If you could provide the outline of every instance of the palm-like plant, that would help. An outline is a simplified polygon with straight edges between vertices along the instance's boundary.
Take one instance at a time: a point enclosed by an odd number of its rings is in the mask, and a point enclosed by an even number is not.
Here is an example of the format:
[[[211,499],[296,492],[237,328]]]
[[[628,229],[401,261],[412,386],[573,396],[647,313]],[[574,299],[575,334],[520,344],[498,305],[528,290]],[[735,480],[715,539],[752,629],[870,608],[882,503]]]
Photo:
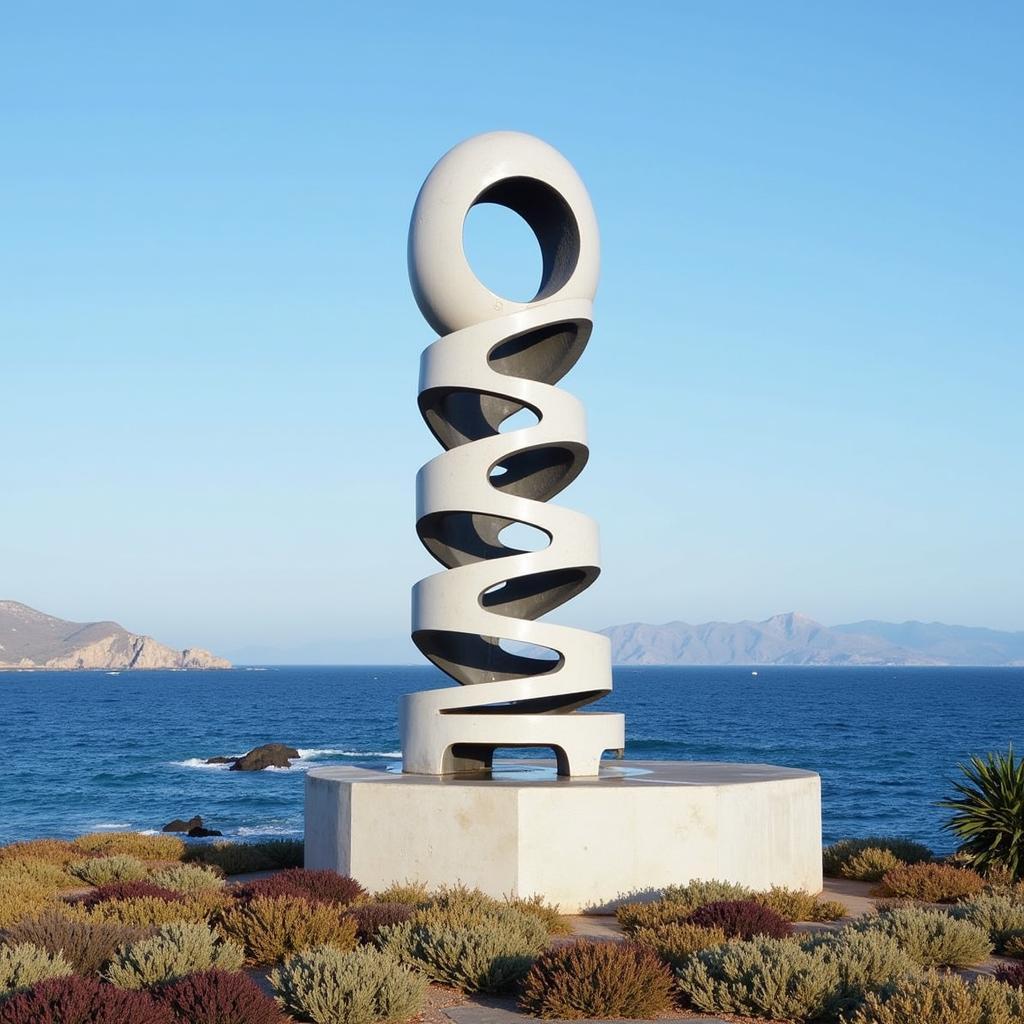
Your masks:
[[[956,795],[938,804],[955,812],[944,827],[957,835],[961,843],[961,851],[970,859],[972,866],[983,873],[998,868],[1008,871],[1016,878],[1024,877],[1024,760],[1018,760],[1011,745],[1007,755],[989,753],[984,759],[972,755],[969,765],[958,765],[965,779],[954,783]]]

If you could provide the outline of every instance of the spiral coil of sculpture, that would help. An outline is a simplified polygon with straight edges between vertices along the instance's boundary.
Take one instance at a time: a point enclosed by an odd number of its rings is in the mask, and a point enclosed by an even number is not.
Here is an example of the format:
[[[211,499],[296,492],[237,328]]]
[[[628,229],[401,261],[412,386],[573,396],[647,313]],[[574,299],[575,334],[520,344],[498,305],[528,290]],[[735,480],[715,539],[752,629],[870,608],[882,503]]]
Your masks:
[[[409,275],[420,310],[440,337],[422,353],[419,404],[424,420],[445,451],[422,468],[417,479],[417,532],[424,546],[446,569],[419,582],[413,589],[412,639],[423,654],[461,685],[405,695],[400,710],[404,772],[439,775],[487,771],[498,747],[545,747],[554,749],[559,776],[597,776],[603,751],[624,747],[624,718],[621,714],[574,713],[611,691],[610,646],[605,636],[536,620],[590,586],[599,573],[597,524],[579,512],[547,504],[576,478],[588,460],[584,408],[575,397],[555,386],[577,361],[589,339],[599,266],[598,226],[587,191],[572,166],[556,150],[530,135],[497,131],[473,138],[452,149],[433,169],[418,195],[409,235]],[[491,292],[474,276],[463,251],[463,224],[470,207],[491,202],[514,210],[532,227],[542,250],[543,270],[539,292],[529,303],[512,302]],[[534,552],[503,543],[502,533],[517,523],[543,531],[549,545]],[[503,431],[503,423],[526,409],[537,423]]]

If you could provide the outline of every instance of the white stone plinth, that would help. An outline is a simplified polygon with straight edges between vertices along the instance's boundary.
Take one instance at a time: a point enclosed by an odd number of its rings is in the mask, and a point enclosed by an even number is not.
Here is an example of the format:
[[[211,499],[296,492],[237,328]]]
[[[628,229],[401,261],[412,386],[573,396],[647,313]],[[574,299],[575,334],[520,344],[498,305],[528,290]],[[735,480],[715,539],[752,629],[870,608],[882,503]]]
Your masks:
[[[700,879],[724,879],[760,889],[779,884],[817,893],[822,889],[820,779],[814,772],[767,765],[700,762],[606,762],[600,777],[591,779],[558,778],[540,762],[505,762],[492,779],[427,777],[341,766],[310,770],[306,780],[305,848],[306,868],[329,868],[352,876],[372,891],[409,879],[436,885],[462,882],[496,896],[541,894],[568,913],[607,908],[624,894]]]

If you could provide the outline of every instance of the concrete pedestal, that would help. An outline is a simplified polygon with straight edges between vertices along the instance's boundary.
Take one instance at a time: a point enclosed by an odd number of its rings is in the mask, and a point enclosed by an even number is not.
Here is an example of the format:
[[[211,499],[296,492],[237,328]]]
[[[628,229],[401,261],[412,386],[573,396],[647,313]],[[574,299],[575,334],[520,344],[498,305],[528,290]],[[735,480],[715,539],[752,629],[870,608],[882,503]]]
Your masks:
[[[352,876],[372,891],[409,879],[435,885],[463,882],[495,896],[540,894],[569,913],[610,908],[629,894],[695,879],[722,879],[761,889],[778,884],[816,893],[822,888],[820,779],[816,773],[768,765],[699,762],[606,762],[598,779],[560,779],[540,762],[504,762],[491,778],[440,778],[336,766],[311,770],[306,780],[305,851],[307,868],[329,868]]]

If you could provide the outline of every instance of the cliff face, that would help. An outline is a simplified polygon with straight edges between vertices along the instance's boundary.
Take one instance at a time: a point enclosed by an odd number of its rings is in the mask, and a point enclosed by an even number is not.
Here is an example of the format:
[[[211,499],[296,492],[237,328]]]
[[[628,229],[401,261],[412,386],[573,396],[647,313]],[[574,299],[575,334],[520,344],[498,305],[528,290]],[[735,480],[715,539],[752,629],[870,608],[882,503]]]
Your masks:
[[[0,601],[0,668],[63,670],[99,669],[111,670],[142,669],[230,669],[231,663],[199,648],[177,651],[147,636],[132,634],[115,622],[77,623],[50,616],[13,601]]]

